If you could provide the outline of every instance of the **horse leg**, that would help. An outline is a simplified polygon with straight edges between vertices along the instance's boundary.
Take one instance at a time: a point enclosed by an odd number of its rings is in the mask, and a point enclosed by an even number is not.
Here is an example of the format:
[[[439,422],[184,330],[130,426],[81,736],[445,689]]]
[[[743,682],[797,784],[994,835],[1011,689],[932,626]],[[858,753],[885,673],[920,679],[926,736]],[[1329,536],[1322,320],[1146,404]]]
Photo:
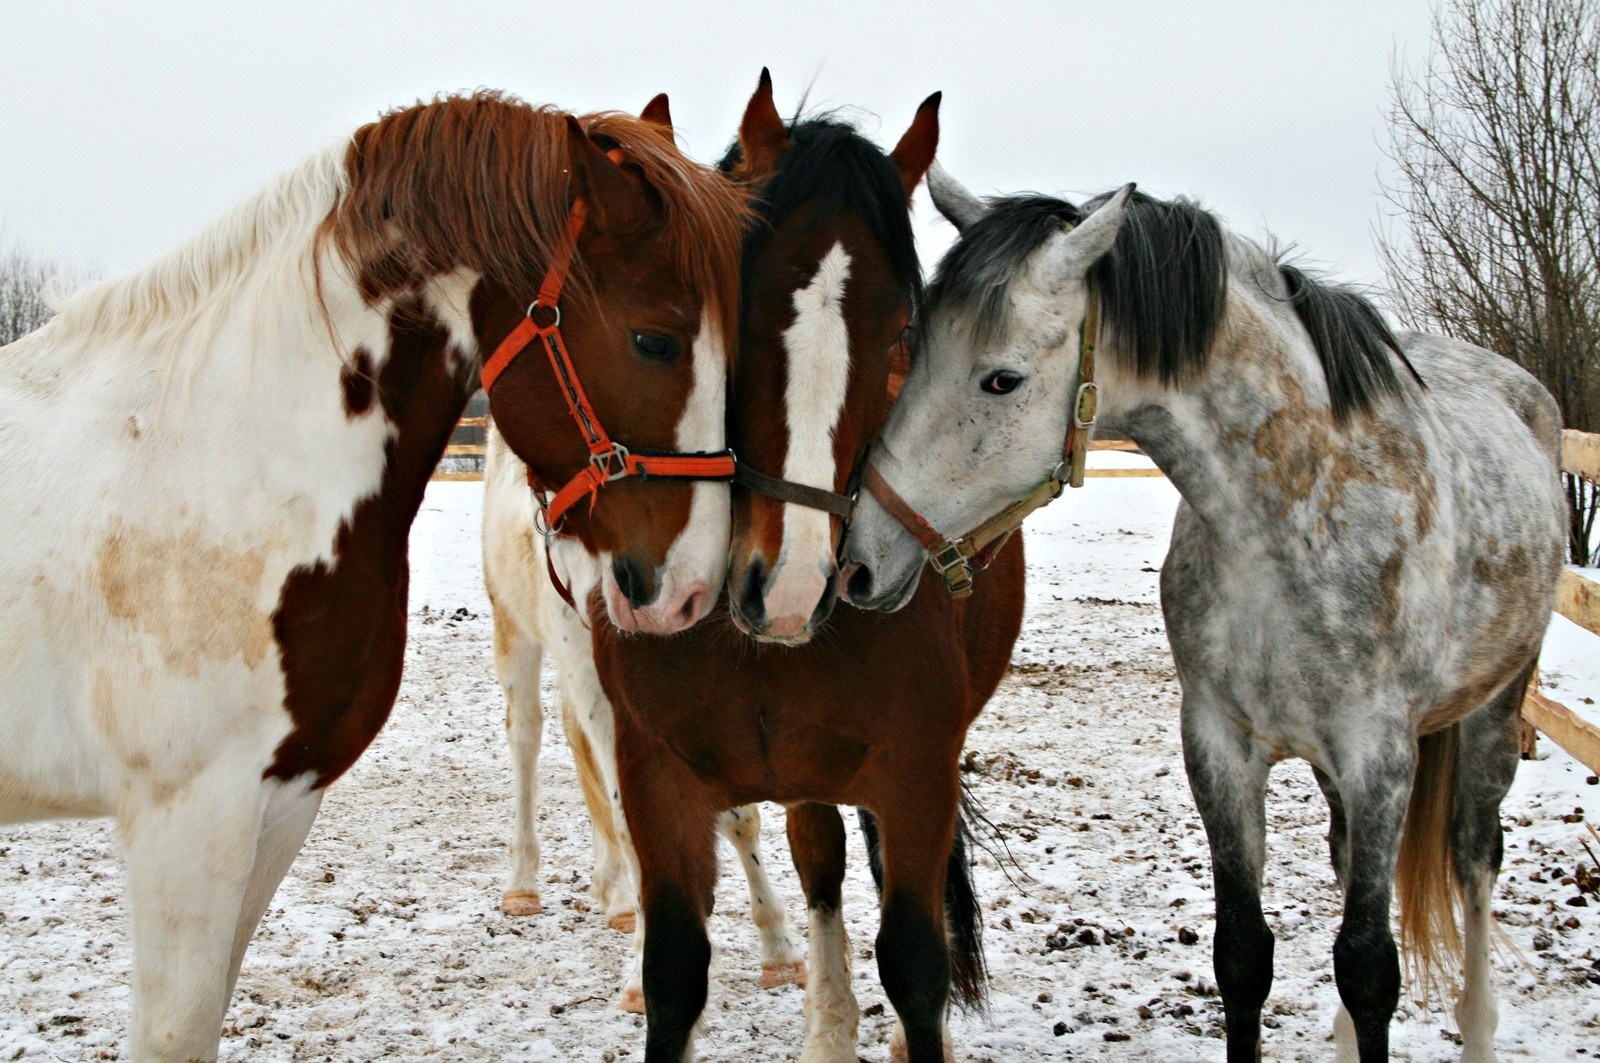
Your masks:
[[[236,926],[227,996],[231,999],[247,946],[289,866],[298,854],[319,812],[324,790],[306,790],[296,786],[278,788],[269,796],[257,844],[253,869]]]
[[[855,1063],[859,1008],[852,989],[848,940],[841,915],[842,885],[845,869],[845,838],[842,820],[836,806],[808,803],[788,809],[787,831],[793,863],[799,873],[807,902],[811,977],[805,989],[806,1037],[800,1063]]]
[[[1329,807],[1330,819],[1328,838],[1331,862],[1343,897],[1347,888],[1349,869],[1348,844],[1348,825],[1342,799],[1334,782],[1323,770],[1313,765],[1312,771]],[[1355,1029],[1347,1009],[1341,1001],[1334,1023],[1334,1035],[1336,1047],[1336,1063],[1356,1063],[1357,1053]]]
[[[190,1063],[216,1060],[221,1027],[237,968],[254,923],[247,899],[264,908],[254,883],[268,793],[253,758],[218,757],[205,771],[173,790],[143,784],[121,801],[117,819],[127,861],[127,885],[133,953],[133,1030],[130,1057],[138,1063]],[[269,844],[269,863],[280,872],[299,846],[284,844]],[[310,815],[295,815],[293,828],[309,827]]]
[[[1228,1063],[1255,1063],[1260,1057],[1260,1014],[1271,987],[1274,940],[1262,914],[1261,899],[1265,836],[1265,789],[1270,766],[1223,711],[1208,711],[1186,696],[1182,715],[1185,764],[1191,788],[1208,836],[1216,898],[1216,927],[1214,937],[1214,970],[1224,1003]]]
[[[1357,1058],[1365,1063],[1387,1060],[1389,1025],[1399,998],[1401,980],[1398,952],[1391,928],[1391,903],[1400,836],[1412,790],[1416,759],[1409,749],[1380,759],[1355,750],[1337,759],[1347,767],[1343,778],[1335,777],[1347,821],[1347,846],[1343,920],[1334,945],[1335,979],[1349,1024],[1342,1036],[1353,1029]],[[1342,1059],[1348,1054],[1348,1039],[1340,1048]]]
[[[594,869],[592,883],[592,891],[611,927],[626,934],[636,930],[636,891],[619,831],[620,809],[614,801],[592,744],[579,723],[577,711],[564,690],[562,697],[564,726],[593,830]]]
[[[877,802],[874,809],[882,841],[883,885],[882,914],[876,949],[881,981],[899,1020],[890,1053],[896,1063],[947,1063],[952,1056],[944,1021],[949,995],[951,967],[944,917],[945,878],[957,811],[958,789],[952,763],[939,768],[926,766],[898,777],[916,780],[914,795],[902,789],[901,800]]]
[[[1483,709],[1461,722],[1460,756],[1451,833],[1456,877],[1462,894],[1465,926],[1463,990],[1454,1012],[1463,1041],[1462,1063],[1495,1063],[1493,1040],[1498,1021],[1490,968],[1491,900],[1503,853],[1499,807],[1514,778],[1520,755],[1520,708],[1527,679],[1524,675]]]
[[[634,959],[618,1000],[620,1010],[641,1015],[646,1012],[643,983],[644,927],[637,901],[640,878],[638,862],[622,800],[616,754],[616,731],[614,709],[601,687],[592,656],[586,649],[558,657],[564,703],[564,721],[570,736],[581,736],[582,752],[575,741],[574,754],[583,758],[588,767],[579,766],[586,800],[598,837],[610,837],[609,857],[603,865],[597,859],[596,882],[609,880],[611,893],[607,905],[608,920],[616,929],[633,934]],[[562,640],[586,648],[589,635],[575,621],[564,618],[569,628]]]
[[[746,875],[749,888],[752,918],[759,932],[762,960],[762,987],[768,989],[787,984],[806,985],[806,968],[804,958],[790,936],[784,904],[773,889],[760,856],[760,811],[758,805],[752,804],[730,810],[718,816],[718,830],[734,848]]]
[[[536,915],[542,908],[538,878],[540,858],[536,827],[539,792],[537,765],[542,740],[543,710],[540,698],[541,646],[521,630],[508,612],[494,605],[494,653],[496,673],[507,702],[506,727],[514,785],[514,823],[511,850],[512,873],[501,902],[501,911],[514,916]]]
[[[706,1002],[711,948],[704,924],[711,908],[716,875],[715,805],[694,777],[666,748],[655,748],[647,755],[628,758],[618,764],[624,803],[638,861],[643,937],[642,981],[647,1021],[646,1063],[693,1063],[693,1034]]]

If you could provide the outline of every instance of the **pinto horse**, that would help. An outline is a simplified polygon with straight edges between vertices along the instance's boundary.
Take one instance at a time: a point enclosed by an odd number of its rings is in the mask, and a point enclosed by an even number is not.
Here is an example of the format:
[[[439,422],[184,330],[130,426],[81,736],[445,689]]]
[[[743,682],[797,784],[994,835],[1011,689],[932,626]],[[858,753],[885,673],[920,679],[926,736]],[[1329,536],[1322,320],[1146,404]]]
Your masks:
[[[722,810],[764,799],[787,805],[790,849],[806,895],[810,935],[803,1061],[854,1063],[858,1017],[840,908],[846,837],[837,804],[857,805],[873,815],[881,845],[882,922],[875,948],[883,983],[899,1017],[893,1054],[916,1063],[946,1060],[949,1050],[943,1020],[953,981],[966,1003],[981,1001],[983,974],[978,913],[958,836],[959,756],[967,729],[1005,672],[1022,617],[1023,563],[1020,539],[1000,552],[981,593],[954,603],[932,582],[894,617],[844,609],[829,619],[822,637],[805,640],[827,614],[836,592],[835,551],[843,528],[828,496],[842,496],[887,410],[891,364],[921,289],[905,206],[937,148],[937,95],[924,103],[910,129],[887,157],[846,126],[828,120],[784,124],[770,105],[748,113],[737,148],[724,163],[738,177],[774,171],[759,187],[758,209],[765,220],[746,240],[740,367],[730,408],[730,439],[740,455],[729,585],[731,618],[766,646],[712,623],[668,641],[628,638],[603,622],[592,625],[595,666],[615,713],[617,774],[640,871],[648,1061],[682,1061],[706,999],[709,949],[705,928],[715,874],[714,825]]]
[[[1549,394],[1527,373],[1494,353],[1443,337],[1392,333],[1365,298],[1315,279],[1223,230],[1215,217],[1185,201],[1163,202],[1123,189],[1080,208],[1045,196],[1018,196],[984,204],[938,170],[929,180],[936,205],[962,232],[930,287],[921,351],[873,459],[886,501],[863,501],[848,537],[848,594],[857,605],[893,609],[917,587],[928,534],[966,550],[968,530],[1045,483],[1043,498],[1060,490],[1064,441],[1088,432],[1097,414],[1136,441],[1183,494],[1160,588],[1182,692],[1182,729],[1187,773],[1209,837],[1217,902],[1214,967],[1226,1010],[1229,1061],[1259,1059],[1261,1009],[1270,989],[1273,937],[1262,914],[1266,782],[1273,763],[1294,756],[1310,762],[1331,810],[1331,859],[1344,895],[1344,919],[1334,944],[1334,972],[1343,1007],[1335,1027],[1340,1060],[1384,1060],[1402,975],[1390,923],[1391,889],[1400,895],[1402,941],[1425,982],[1444,972],[1462,949],[1452,905],[1465,910],[1464,990],[1455,1010],[1468,1063],[1492,1061],[1496,1013],[1489,971],[1492,887],[1502,854],[1498,809],[1519,761],[1518,707],[1549,616],[1566,533],[1557,469],[1561,416]],[[890,509],[921,514],[909,531]]]
[[[589,388],[582,408],[629,447],[713,451],[723,446],[725,375],[745,206],[723,178],[683,157],[658,126],[617,113],[575,117],[486,92],[396,110],[309,160],[149,270],[77,295],[53,321],[0,355],[0,461],[8,499],[0,544],[10,590],[0,608],[0,821],[114,815],[127,861],[133,951],[131,1058],[140,1062],[215,1060],[221,1024],[249,938],[314,820],[325,789],[353,763],[385,721],[399,686],[405,636],[408,528],[488,352],[498,347],[491,404],[504,438],[542,483],[558,488],[593,466],[548,359],[503,344],[538,298],[532,336]],[[605,591],[624,626],[673,628],[698,618],[722,581],[728,518],[722,491],[635,479],[606,487],[566,525],[628,583]]]

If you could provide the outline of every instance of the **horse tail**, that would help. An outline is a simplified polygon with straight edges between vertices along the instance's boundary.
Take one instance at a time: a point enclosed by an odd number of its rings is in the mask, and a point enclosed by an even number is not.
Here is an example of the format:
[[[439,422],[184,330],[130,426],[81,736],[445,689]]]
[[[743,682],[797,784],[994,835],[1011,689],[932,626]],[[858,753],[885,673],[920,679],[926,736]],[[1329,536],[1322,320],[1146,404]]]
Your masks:
[[[1461,740],[1459,723],[1419,739],[1418,760],[1400,846],[1395,883],[1400,912],[1400,943],[1410,969],[1413,986],[1420,989],[1424,999],[1451,980],[1462,961],[1463,949],[1459,923],[1460,894],[1454,866],[1452,834]]]
[[[980,1013],[986,1010],[988,975],[982,940],[982,908],[976,894],[968,853],[972,821],[978,816],[964,787],[947,868],[945,893],[947,934],[951,959],[951,981],[958,1005],[965,1011]]]
[[[974,887],[968,850],[971,834],[970,823],[977,816],[964,789],[947,866],[945,889],[946,931],[950,962],[950,980],[956,1003],[967,1012],[981,1012],[986,1008],[988,972],[982,946],[982,911]],[[858,808],[858,820],[867,851],[871,873],[881,899],[883,885],[883,873],[879,833],[875,817],[868,810]]]

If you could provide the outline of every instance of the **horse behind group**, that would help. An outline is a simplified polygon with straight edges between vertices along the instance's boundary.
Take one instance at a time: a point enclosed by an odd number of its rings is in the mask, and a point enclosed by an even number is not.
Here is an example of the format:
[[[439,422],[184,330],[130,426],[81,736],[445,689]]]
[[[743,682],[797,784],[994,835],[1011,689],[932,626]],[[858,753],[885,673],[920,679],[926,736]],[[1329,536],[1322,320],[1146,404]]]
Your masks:
[[[215,1060],[222,1022],[249,938],[315,819],[325,789],[355,761],[386,720],[399,686],[407,615],[407,535],[426,486],[489,352],[499,349],[491,405],[504,437],[541,483],[557,488],[593,467],[546,356],[499,346],[538,310],[532,334],[565,347],[595,419],[637,449],[719,451],[745,203],[723,178],[683,157],[659,126],[615,113],[581,118],[484,92],[395,111],[313,158],[149,270],[80,294],[47,326],[0,351],[0,458],[5,496],[0,532],[0,823],[70,816],[115,816],[126,861],[133,957],[131,1058],[137,1062]],[[607,564],[607,599],[622,624],[670,631],[699,618],[724,575],[728,520],[725,487],[631,480],[609,485],[568,524]]]
[[[1557,467],[1560,410],[1536,380],[1505,359],[1467,343],[1412,332],[1395,337],[1365,298],[1325,284],[1222,230],[1213,216],[1184,201],[1161,202],[1125,189],[1080,208],[1045,196],[1016,196],[985,204],[937,170],[930,181],[936,205],[962,232],[931,285],[918,357],[872,462],[904,506],[944,536],[959,537],[1042,486],[1042,498],[1060,490],[1065,440],[1087,431],[1095,415],[1135,440],[1183,494],[1160,587],[1180,687],[1185,764],[1211,847],[1216,896],[1215,969],[1225,1007],[1230,1061],[1259,1059],[1261,1010],[1270,988],[1273,938],[1262,913],[1266,782],[1273,763],[1294,756],[1309,761],[1331,809],[1330,848],[1345,907],[1334,950],[1340,1060],[1382,1061],[1402,979],[1389,910],[1398,875],[1403,940],[1426,981],[1461,947],[1451,905],[1465,909],[1464,989],[1456,1009],[1466,1063],[1492,1061],[1496,1013],[1489,973],[1492,886],[1502,857],[1498,809],[1519,761],[1518,707],[1549,617],[1566,534]],[[864,498],[847,542],[849,597],[859,605],[895,609],[917,586],[927,528]]]

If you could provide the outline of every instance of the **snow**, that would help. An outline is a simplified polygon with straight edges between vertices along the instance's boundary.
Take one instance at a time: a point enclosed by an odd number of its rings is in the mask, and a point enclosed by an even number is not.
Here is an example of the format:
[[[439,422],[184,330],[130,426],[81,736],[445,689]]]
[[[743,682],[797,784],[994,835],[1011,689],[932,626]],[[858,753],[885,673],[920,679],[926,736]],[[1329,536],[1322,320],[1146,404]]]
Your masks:
[[[404,684],[391,721],[360,763],[330,791],[321,816],[250,948],[223,1037],[223,1061],[495,1060],[510,1063],[642,1059],[642,1020],[614,1008],[631,945],[588,907],[589,831],[558,719],[548,722],[543,768],[544,913],[511,919],[496,908],[508,868],[511,788],[479,561],[480,483],[434,483],[413,533],[412,632]],[[994,989],[990,1014],[953,1020],[957,1060],[1222,1060],[1221,1009],[1210,970],[1212,920],[1206,843],[1183,776],[1177,729],[1178,690],[1158,613],[1156,580],[1177,498],[1164,479],[1097,479],[1029,521],[1030,607],[1011,676],[970,733],[967,777],[994,826],[977,871]],[[125,1059],[129,956],[113,830],[105,823],[63,823],[0,829],[0,1059]],[[1507,852],[1495,906],[1510,943],[1495,960],[1502,1018],[1497,1044],[1505,1059],[1568,1060],[1600,1055],[1600,914],[1566,904],[1579,891],[1560,882],[1590,857],[1574,808],[1600,808],[1586,769],[1543,740],[1538,761],[1524,763],[1503,811]],[[1329,1060],[1336,998],[1329,957],[1339,906],[1323,840],[1327,814],[1306,765],[1290,761],[1274,773],[1265,897],[1278,948],[1264,1055],[1279,1060]],[[718,949],[700,1054],[707,1060],[793,1060],[803,1032],[798,988],[760,989],[757,944],[738,870],[726,866],[710,931]],[[876,905],[859,840],[852,836],[845,908],[862,1008],[861,1058],[884,1061],[893,1021],[870,958]],[[1600,644],[1555,622],[1544,662],[1547,689],[1570,706],[1600,695]],[[1428,1063],[1458,1058],[1448,1006],[1405,1002],[1393,1028],[1393,1058]],[[768,805],[763,825],[768,864],[797,932],[805,925],[798,883],[783,854],[783,811]],[[1100,453],[1096,465],[1137,465],[1140,459]]]

